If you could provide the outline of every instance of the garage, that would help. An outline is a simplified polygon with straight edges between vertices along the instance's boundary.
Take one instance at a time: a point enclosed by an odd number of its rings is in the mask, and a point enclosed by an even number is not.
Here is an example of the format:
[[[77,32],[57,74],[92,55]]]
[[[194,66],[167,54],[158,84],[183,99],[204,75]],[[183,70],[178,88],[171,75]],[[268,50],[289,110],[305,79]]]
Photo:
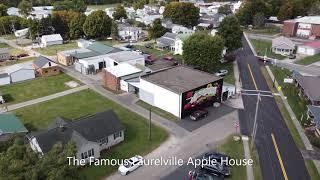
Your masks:
[[[13,82],[11,83],[18,82],[26,80],[33,79],[35,78],[35,73],[33,69],[31,68],[26,67],[22,67],[18,65],[14,65],[6,68],[8,69],[4,70],[6,71],[10,77],[10,81]]]
[[[199,108],[211,106],[216,102],[221,102],[222,89],[223,83],[223,78],[185,66],[178,66],[141,76],[140,81],[139,97],[142,101],[166,111],[180,118],[184,118]]]
[[[1,73],[0,76],[0,85],[5,85],[10,84],[10,75],[9,77],[8,73]]]
[[[320,42],[316,41],[314,42],[308,42],[301,45],[298,45],[297,53],[299,54],[311,56],[315,55],[320,53]]]

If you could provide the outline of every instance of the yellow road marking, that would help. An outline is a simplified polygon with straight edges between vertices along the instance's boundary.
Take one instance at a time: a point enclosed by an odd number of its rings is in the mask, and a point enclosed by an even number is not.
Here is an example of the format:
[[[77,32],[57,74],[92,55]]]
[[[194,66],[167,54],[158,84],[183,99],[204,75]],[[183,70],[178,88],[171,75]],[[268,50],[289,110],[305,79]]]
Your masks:
[[[258,90],[258,88],[254,77],[252,72],[251,68],[252,67],[248,64],[247,63],[249,71],[254,84],[256,90]]]
[[[288,180],[287,174],[284,167],[283,162],[278,148],[273,132],[271,135],[274,146],[277,154],[278,158],[281,168],[283,175],[285,180]]]

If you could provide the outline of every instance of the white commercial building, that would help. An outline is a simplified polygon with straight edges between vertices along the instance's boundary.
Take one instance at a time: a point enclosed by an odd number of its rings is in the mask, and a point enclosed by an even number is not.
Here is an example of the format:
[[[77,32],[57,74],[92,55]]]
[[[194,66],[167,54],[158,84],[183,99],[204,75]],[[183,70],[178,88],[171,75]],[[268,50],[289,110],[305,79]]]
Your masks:
[[[320,53],[320,43],[319,41],[315,41],[313,42],[308,42],[301,45],[298,45],[297,52],[298,53],[300,54],[312,56]]]
[[[58,45],[63,44],[63,39],[60,34],[54,34],[50,35],[43,35],[41,38],[41,47],[45,47],[53,45]]]

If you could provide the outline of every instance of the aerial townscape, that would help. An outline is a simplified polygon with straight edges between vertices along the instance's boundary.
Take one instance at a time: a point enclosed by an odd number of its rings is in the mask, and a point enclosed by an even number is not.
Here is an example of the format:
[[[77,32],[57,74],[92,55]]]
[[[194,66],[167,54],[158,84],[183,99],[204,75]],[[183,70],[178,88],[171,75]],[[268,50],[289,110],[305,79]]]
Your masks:
[[[0,180],[205,180],[320,180],[320,0],[0,0]]]

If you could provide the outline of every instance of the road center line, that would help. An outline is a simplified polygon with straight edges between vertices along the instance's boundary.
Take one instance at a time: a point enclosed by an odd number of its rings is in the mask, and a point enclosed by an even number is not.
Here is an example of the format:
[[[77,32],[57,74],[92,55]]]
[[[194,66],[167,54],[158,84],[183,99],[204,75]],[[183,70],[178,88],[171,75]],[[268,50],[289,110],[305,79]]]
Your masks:
[[[247,63],[249,71],[254,84],[256,90],[258,90],[258,88],[254,77],[252,72],[251,68],[252,67],[248,64]]]
[[[284,167],[283,162],[278,148],[273,132],[271,135],[274,146],[277,154],[278,158],[281,168],[283,175],[285,180],[288,180],[287,174]]]

